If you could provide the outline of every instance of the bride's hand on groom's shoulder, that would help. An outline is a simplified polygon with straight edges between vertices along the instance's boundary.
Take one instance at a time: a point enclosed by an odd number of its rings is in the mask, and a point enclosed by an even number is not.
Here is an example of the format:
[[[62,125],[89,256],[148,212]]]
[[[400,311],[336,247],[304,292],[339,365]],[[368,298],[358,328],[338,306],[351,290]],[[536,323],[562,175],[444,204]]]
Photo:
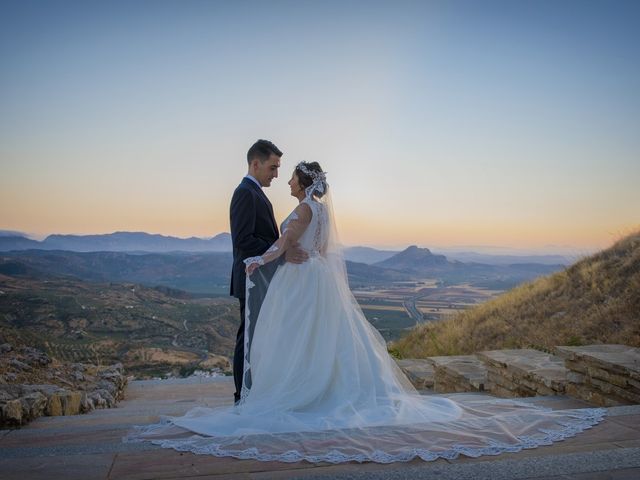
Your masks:
[[[307,260],[309,256],[307,252],[300,248],[299,243],[296,243],[286,250],[285,254],[285,258],[286,262],[294,263],[295,264],[299,264],[303,263]]]

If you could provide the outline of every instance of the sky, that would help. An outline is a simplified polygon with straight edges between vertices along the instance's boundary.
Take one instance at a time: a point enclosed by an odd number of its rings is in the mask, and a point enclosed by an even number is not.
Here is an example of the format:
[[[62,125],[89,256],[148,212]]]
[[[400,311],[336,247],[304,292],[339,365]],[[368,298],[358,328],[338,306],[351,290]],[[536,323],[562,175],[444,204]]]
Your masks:
[[[229,200],[247,170],[246,151],[257,138],[271,139],[284,153],[279,176],[266,191],[280,220],[297,205],[286,183],[299,160],[318,161],[328,173],[342,243],[394,249],[409,246],[515,250],[544,253],[599,250],[640,226],[640,1],[259,1],[0,1],[0,229],[21,231],[40,238],[52,233],[82,234],[139,231],[184,237],[209,237],[229,230]]]

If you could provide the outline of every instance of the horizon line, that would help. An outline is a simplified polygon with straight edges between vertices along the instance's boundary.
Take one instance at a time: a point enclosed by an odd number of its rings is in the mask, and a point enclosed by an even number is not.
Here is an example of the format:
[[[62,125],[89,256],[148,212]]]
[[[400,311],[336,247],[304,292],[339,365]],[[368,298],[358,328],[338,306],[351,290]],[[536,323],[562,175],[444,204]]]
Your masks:
[[[343,244],[347,248],[362,247],[380,250],[402,251],[412,246],[434,250],[455,250],[459,253],[464,253],[470,249],[490,249],[517,252],[522,255],[526,254],[545,255],[574,255],[598,251],[603,248],[597,246],[583,247],[578,247],[574,245],[557,245],[551,244],[538,247],[520,247],[505,245],[481,244],[455,244],[422,246],[414,242],[397,244],[383,244],[369,243]],[[111,235],[119,233],[140,233],[148,235],[155,235],[183,240],[194,239],[209,240],[222,235],[230,235],[230,232],[225,231],[209,236],[190,235],[185,237],[171,234],[138,230],[118,230],[100,233],[60,233],[38,234],[11,229],[0,229],[0,233],[12,233],[35,241],[42,242],[51,235],[76,236],[92,236]],[[554,252],[540,253],[546,250],[562,250],[564,253]],[[501,252],[494,255],[508,255],[508,253]],[[491,253],[483,252],[487,255]]]

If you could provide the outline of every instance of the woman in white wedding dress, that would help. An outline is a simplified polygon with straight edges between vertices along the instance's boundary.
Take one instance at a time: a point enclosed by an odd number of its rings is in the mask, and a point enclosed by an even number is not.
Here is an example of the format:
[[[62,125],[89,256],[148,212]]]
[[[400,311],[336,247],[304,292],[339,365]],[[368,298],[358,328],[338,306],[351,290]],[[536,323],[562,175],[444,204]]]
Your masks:
[[[163,417],[159,424],[136,427],[124,441],[150,441],[164,447],[201,454],[267,460],[320,462],[371,461],[383,462],[408,461],[417,456],[425,460],[499,454],[548,444],[571,436],[599,422],[605,413],[603,409],[553,411],[517,401],[470,396],[462,403],[439,396],[419,395],[388,354],[384,340],[365,318],[349,289],[344,261],[337,237],[325,174],[317,163],[300,162],[288,183],[299,204],[282,224],[280,239],[261,256],[247,259],[247,293],[244,376],[240,402],[236,405],[215,408],[197,407],[180,417]],[[309,253],[309,260],[302,264],[282,263],[278,261],[288,247],[296,243]]]

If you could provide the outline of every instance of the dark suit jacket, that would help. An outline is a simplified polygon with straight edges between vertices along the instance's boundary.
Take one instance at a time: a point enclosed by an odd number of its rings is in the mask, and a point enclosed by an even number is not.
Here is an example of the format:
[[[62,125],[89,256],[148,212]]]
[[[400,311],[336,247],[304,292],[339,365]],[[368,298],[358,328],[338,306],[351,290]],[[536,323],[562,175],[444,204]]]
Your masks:
[[[230,207],[230,222],[233,251],[233,264],[231,282],[230,295],[239,298],[245,298],[245,287],[246,275],[243,260],[249,257],[261,255],[278,239],[279,234],[271,203],[258,185],[250,179],[245,177],[234,192]]]

